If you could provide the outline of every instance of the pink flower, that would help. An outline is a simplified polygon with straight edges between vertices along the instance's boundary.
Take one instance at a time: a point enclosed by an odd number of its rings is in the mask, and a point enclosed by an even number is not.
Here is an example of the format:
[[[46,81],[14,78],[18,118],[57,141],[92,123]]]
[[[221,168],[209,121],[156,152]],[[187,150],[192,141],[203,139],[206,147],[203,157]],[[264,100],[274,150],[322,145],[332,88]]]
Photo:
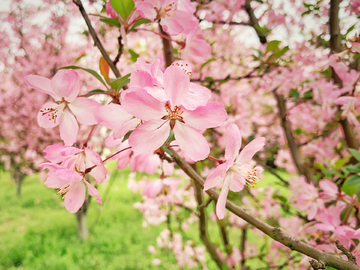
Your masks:
[[[181,33],[188,33],[195,28],[199,21],[190,13],[187,11],[179,10],[177,0],[145,0],[143,1],[135,1],[136,7],[141,16],[150,20],[160,20],[160,23],[164,30],[170,35],[177,35]]]
[[[132,147],[133,151],[140,154],[151,153],[163,145],[172,130],[179,146],[186,154],[190,158],[195,161],[201,160],[206,158],[210,151],[208,144],[202,133],[205,129],[218,126],[224,121],[227,115],[222,105],[216,102],[209,102],[204,106],[198,107],[193,110],[188,110],[184,107],[183,103],[188,97],[190,85],[190,79],[188,74],[178,66],[169,66],[164,73],[164,89],[167,101],[163,102],[156,99],[148,93],[145,89],[138,87],[133,87],[128,90],[129,92],[124,94],[122,105],[127,112],[146,122],[135,129],[129,138],[129,143]]]
[[[243,189],[245,185],[253,186],[258,178],[258,172],[257,168],[253,169],[249,162],[250,162],[255,153],[259,151],[265,144],[265,137],[256,138],[243,148],[243,150],[239,153],[241,146],[241,135],[238,127],[234,123],[227,126],[227,139],[225,151],[225,155],[226,161],[217,167],[207,178],[204,185],[204,189],[205,191],[218,185],[224,180],[224,183],[216,205],[216,213],[219,219],[223,219],[225,215],[225,210],[226,200],[229,189],[232,191],[237,192]]]
[[[55,144],[47,147],[44,151],[46,154],[45,158],[54,163],[52,163],[44,163],[39,166],[45,169],[49,169],[48,177],[45,185],[51,188],[57,188],[59,196],[60,194],[65,199],[64,203],[66,208],[69,212],[74,213],[78,211],[84,202],[85,198],[85,188],[84,181],[88,188],[89,195],[96,197],[98,203],[102,203],[98,192],[84,177],[88,169],[90,170],[89,174],[94,177],[99,184],[105,180],[107,173],[106,169],[103,164],[100,156],[93,151],[87,148],[80,149],[73,147],[66,147],[59,144]],[[61,165],[54,164],[61,162]]]
[[[84,97],[77,97],[80,91],[80,80],[77,72],[70,70],[59,70],[51,80],[37,75],[29,75],[25,77],[25,82],[31,87],[41,92],[48,94],[54,98],[55,102],[47,102],[40,110],[38,114],[38,125],[44,128],[52,128],[58,125],[60,126],[60,134],[61,138],[67,146],[75,144],[79,127],[78,126],[77,121],[85,125],[92,125],[97,124],[94,114],[95,110],[101,105],[98,102]]]
[[[96,188],[87,181],[80,174],[72,173],[63,166],[51,163],[46,163],[39,165],[44,169],[49,169],[45,185],[50,188],[54,188],[58,189],[57,194],[64,198],[64,203],[65,207],[68,211],[72,213],[76,213],[80,209],[84,202],[86,193],[85,188],[84,181],[87,186],[89,194],[94,197],[96,197],[96,202],[102,203],[100,196]]]

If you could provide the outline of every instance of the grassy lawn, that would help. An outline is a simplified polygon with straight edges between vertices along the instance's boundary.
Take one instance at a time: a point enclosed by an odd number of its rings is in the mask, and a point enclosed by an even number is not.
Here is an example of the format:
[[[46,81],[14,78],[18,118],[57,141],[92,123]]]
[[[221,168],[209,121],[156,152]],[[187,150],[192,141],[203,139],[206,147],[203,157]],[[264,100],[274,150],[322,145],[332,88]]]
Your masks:
[[[23,182],[23,193],[20,198],[16,196],[15,186],[6,173],[1,173],[0,182],[1,186],[0,193],[0,269],[62,269],[177,269],[176,260],[172,252],[160,251],[154,255],[148,252],[148,245],[156,245],[156,238],[165,226],[142,228],[142,213],[132,207],[134,202],[140,200],[140,195],[134,194],[127,189],[126,174],[122,174],[119,180],[115,181],[102,209],[100,218],[88,242],[83,242],[77,239],[76,219],[75,215],[70,213],[63,207],[61,198],[55,194],[55,190],[49,189],[40,183],[37,176],[29,177]],[[87,219],[89,227],[93,223],[101,206],[92,201]],[[155,258],[160,258],[162,262],[161,266],[154,266],[151,261]],[[100,186],[100,193],[103,194],[107,184]]]
[[[32,270],[39,269],[68,269],[75,270],[80,269],[179,269],[176,263],[176,258],[172,252],[158,249],[155,255],[148,252],[148,246],[153,244],[156,248],[156,238],[166,225],[142,227],[143,214],[132,207],[134,202],[141,200],[141,196],[133,193],[127,189],[127,178],[129,170],[119,174],[112,186],[104,204],[100,206],[92,200],[87,218],[89,228],[96,219],[99,212],[101,212],[99,220],[90,236],[89,242],[82,242],[77,238],[76,217],[65,209],[62,205],[62,199],[56,195],[56,191],[41,184],[37,175],[28,177],[23,184],[21,197],[16,197],[16,189],[8,174],[3,171],[0,175],[0,243],[0,269],[27,269]],[[218,228],[215,224],[209,224],[209,235],[215,244],[222,246]],[[266,174],[266,181],[258,185],[264,187],[270,184],[276,189],[277,179]],[[198,240],[197,223],[187,233],[187,239],[195,239],[200,244]],[[105,193],[106,187],[111,181],[99,186],[101,197]],[[158,257],[162,262],[160,266],[154,266],[151,261]],[[208,269],[217,269],[216,265],[209,258]],[[240,231],[230,236],[239,239]],[[213,210],[213,206],[209,206],[207,210]],[[179,225],[171,224],[174,228]]]

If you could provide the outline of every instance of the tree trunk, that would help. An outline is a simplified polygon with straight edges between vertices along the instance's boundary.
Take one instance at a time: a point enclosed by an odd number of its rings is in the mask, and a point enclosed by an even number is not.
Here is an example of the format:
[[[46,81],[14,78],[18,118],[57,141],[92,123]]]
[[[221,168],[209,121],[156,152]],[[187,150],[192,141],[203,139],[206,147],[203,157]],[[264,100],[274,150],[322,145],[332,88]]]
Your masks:
[[[20,198],[21,194],[21,189],[22,183],[25,177],[25,175],[21,173],[19,169],[15,168],[12,174],[13,179],[14,178],[16,185],[17,194]]]
[[[87,226],[86,217],[87,209],[89,204],[89,200],[90,199],[86,198],[84,203],[80,210],[76,213],[78,230],[78,235],[79,239],[86,241],[88,240],[89,236],[89,231]]]

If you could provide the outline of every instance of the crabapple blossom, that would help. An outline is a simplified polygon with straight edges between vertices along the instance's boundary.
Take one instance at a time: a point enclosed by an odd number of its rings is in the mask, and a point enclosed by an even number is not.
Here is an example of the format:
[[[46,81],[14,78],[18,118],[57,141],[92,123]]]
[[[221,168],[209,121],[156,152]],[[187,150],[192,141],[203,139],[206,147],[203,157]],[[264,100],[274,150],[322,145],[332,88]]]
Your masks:
[[[225,215],[225,205],[229,189],[232,191],[237,192],[243,189],[247,185],[253,186],[258,178],[258,172],[257,168],[253,169],[249,162],[250,162],[255,153],[262,149],[265,144],[265,138],[263,137],[255,139],[245,146],[243,150],[239,153],[241,146],[241,135],[238,127],[234,123],[227,126],[227,139],[225,151],[225,157],[226,161],[219,165],[207,178],[204,184],[204,191],[217,186],[224,180],[224,183],[216,205],[216,214],[219,219],[223,219]]]
[[[76,142],[79,127],[78,126],[77,121],[85,125],[92,125],[97,124],[94,113],[100,104],[94,100],[78,96],[80,92],[80,81],[79,76],[75,70],[59,70],[51,80],[37,75],[28,75],[25,79],[26,83],[31,87],[54,98],[55,102],[46,102],[40,110],[38,114],[38,122],[41,127],[46,128],[52,128],[58,125],[60,126],[60,134],[61,138],[68,147]]]

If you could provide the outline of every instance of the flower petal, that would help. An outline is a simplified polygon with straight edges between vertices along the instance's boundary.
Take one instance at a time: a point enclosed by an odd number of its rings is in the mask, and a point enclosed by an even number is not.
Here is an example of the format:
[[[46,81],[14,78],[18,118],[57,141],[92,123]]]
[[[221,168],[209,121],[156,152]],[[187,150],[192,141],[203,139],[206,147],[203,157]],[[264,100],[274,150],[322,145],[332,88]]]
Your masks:
[[[129,138],[129,143],[132,148],[134,152],[141,154],[152,153],[157,149],[162,146],[168,137],[170,132],[170,127],[168,123],[163,124],[166,121],[159,119],[161,120],[151,120],[140,126],[134,130],[131,134]]]
[[[81,182],[73,185],[71,189],[66,193],[64,201],[65,208],[71,213],[75,213],[80,209],[83,204],[85,200],[85,194],[86,192],[85,185]]]
[[[216,167],[208,176],[204,184],[204,191],[205,191],[211,188],[218,186],[223,180],[227,169],[227,165],[224,163]]]
[[[57,95],[53,90],[51,84],[51,80],[45,77],[34,75],[29,75],[25,77],[25,81],[27,85],[41,92],[49,95],[55,99],[56,101],[60,101],[62,99],[61,98],[57,96]]]
[[[130,114],[142,120],[147,121],[153,119],[159,119],[163,117],[163,116],[167,114],[163,104],[149,94],[142,88],[136,88],[135,91],[133,86],[132,90],[131,88],[130,88],[124,92],[123,100],[122,105],[125,110]],[[129,89],[131,92],[126,93]]]
[[[98,190],[87,181],[85,179],[84,181],[86,184],[88,188],[88,193],[92,196],[96,198],[96,202],[100,204],[102,204],[102,201],[99,194]]]
[[[199,107],[192,111],[188,110],[184,111],[182,115],[186,124],[198,130],[204,130],[208,128],[216,127],[220,125],[226,120],[227,114],[222,104],[215,102],[210,102],[205,106]]]
[[[74,144],[76,141],[79,127],[75,118],[68,110],[65,110],[61,117],[59,122],[60,128],[60,136],[66,146],[70,146]]]
[[[64,150],[65,146],[61,144],[53,144],[55,145],[50,145],[46,147],[44,151],[46,155],[45,156],[46,159],[54,163],[57,163],[62,161],[67,158],[65,157],[62,154],[61,156],[61,151]]]
[[[225,157],[228,161],[228,159],[232,159],[233,160],[238,154],[240,150],[241,146],[242,139],[241,138],[241,134],[239,129],[236,124],[232,123],[227,126],[227,134],[225,154]]]
[[[237,155],[235,163],[242,163],[240,164],[246,163],[251,160],[255,153],[262,149],[265,144],[265,139],[264,137],[260,137],[255,139],[245,146],[238,156]]]
[[[178,121],[177,120],[173,130],[174,132],[175,138],[179,146],[185,153],[188,157],[194,161],[198,161],[207,158],[210,152],[210,149],[206,140],[204,136],[199,132],[190,126],[184,124]]]
[[[225,210],[227,197],[229,189],[229,180],[227,179],[225,179],[225,181],[221,191],[219,195],[218,200],[216,204],[216,214],[218,218],[219,219],[223,219],[225,216]]]
[[[179,105],[180,106],[187,96],[189,90],[190,84],[190,80],[189,75],[186,74],[184,70],[181,69],[181,67],[175,66],[170,66],[165,70],[164,75],[164,89],[167,96],[172,106]]]
[[[95,117],[95,113],[100,106],[100,105],[97,101],[87,98],[82,97],[78,97],[72,102],[68,104],[68,106],[73,113],[81,124],[88,125],[93,125],[98,123],[97,119]]]
[[[52,77],[51,84],[52,88],[56,94],[60,97],[64,97],[66,101],[71,102],[77,97],[80,92],[80,80],[79,76],[77,72],[71,69],[67,70],[62,69],[57,72],[53,78]]]

